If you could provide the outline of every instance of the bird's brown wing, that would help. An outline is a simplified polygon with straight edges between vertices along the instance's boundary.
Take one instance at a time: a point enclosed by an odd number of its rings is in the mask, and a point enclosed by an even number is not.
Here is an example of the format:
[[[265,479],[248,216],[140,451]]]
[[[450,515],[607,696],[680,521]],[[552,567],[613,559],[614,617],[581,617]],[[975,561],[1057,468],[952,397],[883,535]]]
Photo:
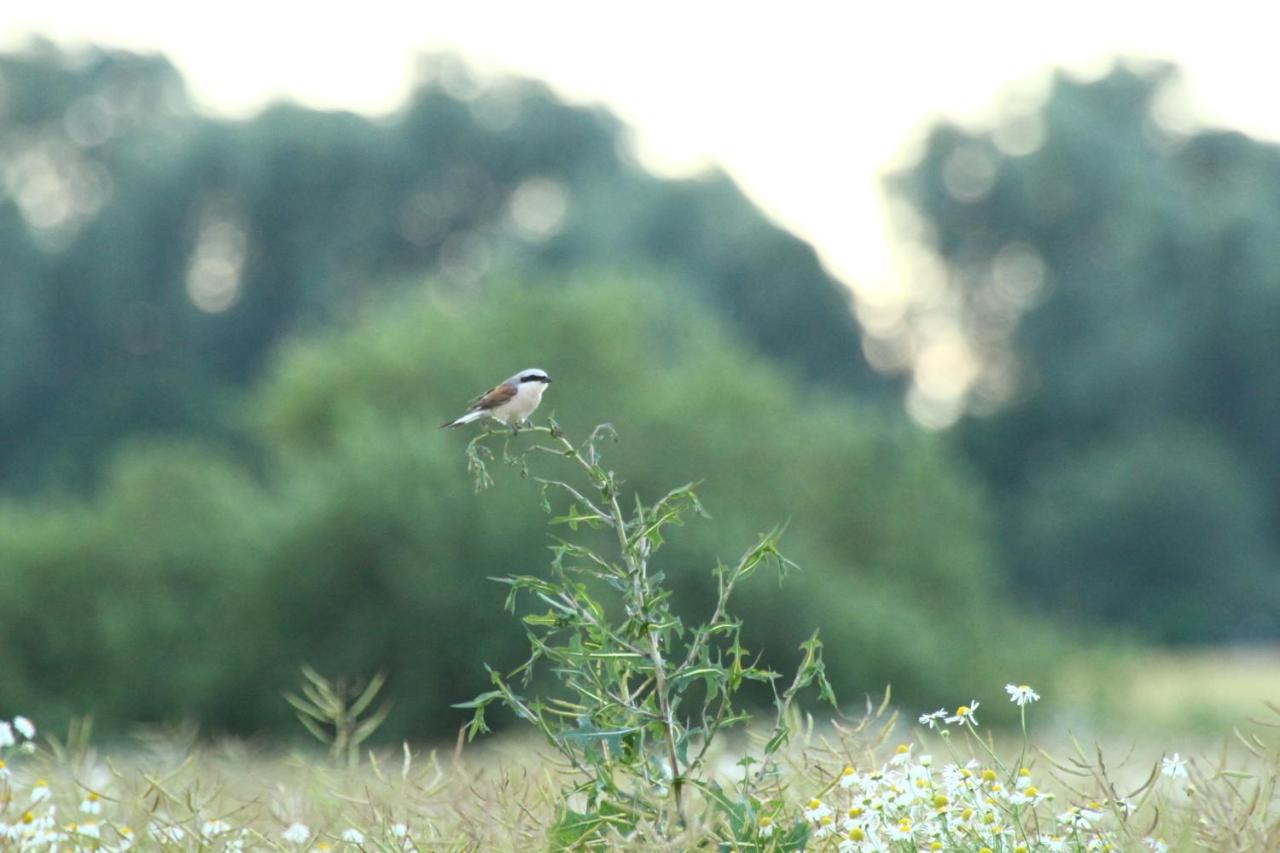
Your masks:
[[[512,399],[517,393],[517,386],[511,383],[504,382],[485,393],[474,399],[468,407],[468,411],[485,410],[490,410]]]

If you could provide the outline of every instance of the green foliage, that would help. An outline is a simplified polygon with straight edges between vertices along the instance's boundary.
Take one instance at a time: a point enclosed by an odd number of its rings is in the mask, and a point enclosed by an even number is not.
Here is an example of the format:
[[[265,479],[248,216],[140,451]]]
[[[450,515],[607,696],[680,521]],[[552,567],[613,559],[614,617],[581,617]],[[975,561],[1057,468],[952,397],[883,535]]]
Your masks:
[[[953,321],[982,361],[971,401],[979,412],[960,426],[962,446],[992,490],[1009,530],[1005,554],[1019,586],[1056,611],[1136,628],[1149,637],[1167,640],[1257,640],[1277,636],[1280,481],[1267,473],[1280,469],[1280,366],[1275,343],[1280,333],[1279,244],[1271,236],[1280,225],[1280,162],[1275,147],[1224,130],[1188,133],[1168,118],[1179,106],[1176,71],[1167,65],[1130,63],[1087,83],[1058,74],[1039,109],[998,117],[991,134],[944,125],[931,132],[920,163],[894,180],[894,188],[924,216],[928,246],[949,269],[935,302],[918,306],[921,322],[938,326],[939,310]],[[1039,144],[1008,144],[1042,134]]]
[[[791,684],[779,693],[775,683],[780,674],[756,666],[741,642],[742,622],[729,611],[734,589],[764,565],[774,564],[781,575],[790,564],[777,549],[778,528],[760,538],[734,565],[715,568],[716,602],[709,617],[689,628],[673,608],[665,575],[650,564],[663,545],[666,528],[681,525],[684,515],[706,516],[691,484],[673,489],[648,507],[637,494],[632,512],[622,511],[619,476],[604,466],[598,444],[614,434],[608,425],[597,426],[581,446],[574,446],[555,422],[522,432],[548,436],[552,442],[530,444],[508,463],[526,468],[528,456],[541,453],[578,464],[586,484],[576,486],[562,479],[537,480],[569,503],[566,512],[549,520],[551,525],[612,531],[608,550],[581,543],[585,537],[556,538],[549,575],[514,575],[496,579],[510,588],[505,608],[514,614],[522,597],[535,607],[522,617],[531,649],[529,660],[505,676],[490,670],[495,689],[457,707],[475,709],[469,735],[488,730],[484,709],[499,702],[536,727],[576,772],[575,784],[561,792],[562,812],[553,831],[553,842],[564,846],[596,839],[607,830],[626,836],[643,820],[667,836],[686,825],[686,785],[706,792],[713,807],[724,803],[731,813],[749,811],[760,787],[780,773],[773,755],[790,739],[790,708],[800,690],[815,684],[820,696],[836,706],[816,632],[803,647],[804,655]],[[749,722],[737,693],[750,680],[774,687],[777,720],[758,760],[747,763],[739,801],[731,801],[706,768],[708,752],[722,730]],[[481,451],[492,432],[473,438],[466,455],[479,484],[490,483]],[[537,669],[549,669],[557,688],[530,698],[516,691],[529,686]],[[754,839],[754,817],[748,814],[747,827],[730,827],[733,842]],[[584,794],[588,811],[582,815],[568,809],[569,798]]]
[[[395,707],[379,736],[444,734],[460,723],[449,703],[487,689],[481,662],[505,671],[522,658],[522,631],[484,616],[502,601],[487,576],[535,574],[550,544],[535,505],[541,486],[500,465],[490,471],[504,485],[478,497],[461,455],[465,434],[435,429],[477,392],[518,367],[541,365],[555,378],[538,414],[554,414],[571,436],[608,417],[626,438],[609,451],[616,470],[628,472],[619,499],[630,508],[635,494],[662,495],[670,483],[699,478],[699,497],[717,523],[689,525],[657,554],[676,616],[690,624],[715,608],[717,559],[785,519],[789,557],[804,567],[782,587],[761,580],[735,592],[744,648],[761,651],[761,669],[792,671],[814,626],[832,653],[828,676],[844,696],[879,694],[890,681],[900,699],[930,705],[976,681],[997,682],[1013,674],[1039,681],[1055,655],[1043,627],[1019,632],[993,575],[982,493],[954,464],[945,443],[843,398],[816,392],[732,340],[710,312],[653,281],[595,277],[565,280],[556,288],[498,280],[463,291],[435,281],[422,293],[371,312],[357,329],[301,340],[283,353],[243,419],[257,465],[251,474],[216,452],[189,445],[139,447],[120,457],[95,500],[0,506],[0,667],[10,696],[61,726],[69,716],[92,708],[102,731],[119,731],[124,722],[189,714],[218,729],[293,731],[297,726],[278,697],[304,663],[333,676],[385,671]],[[748,699],[766,705],[772,694],[762,688]],[[509,439],[516,454],[528,437]]]

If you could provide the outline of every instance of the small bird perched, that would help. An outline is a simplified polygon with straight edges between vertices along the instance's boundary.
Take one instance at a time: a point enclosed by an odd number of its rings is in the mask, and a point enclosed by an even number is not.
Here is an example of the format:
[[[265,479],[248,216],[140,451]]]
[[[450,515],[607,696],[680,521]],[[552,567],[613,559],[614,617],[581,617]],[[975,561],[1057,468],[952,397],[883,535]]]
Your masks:
[[[546,372],[536,367],[519,372],[473,400],[466,412],[458,418],[442,424],[441,428],[454,428],[477,420],[487,415],[509,426],[516,431],[519,424],[526,422],[540,402],[545,388],[551,381]]]

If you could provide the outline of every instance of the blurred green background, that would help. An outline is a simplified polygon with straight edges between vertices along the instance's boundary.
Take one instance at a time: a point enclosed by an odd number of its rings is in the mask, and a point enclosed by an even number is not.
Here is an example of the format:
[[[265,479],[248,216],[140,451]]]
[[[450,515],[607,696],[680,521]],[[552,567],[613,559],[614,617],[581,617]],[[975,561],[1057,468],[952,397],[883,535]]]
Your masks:
[[[485,663],[504,669],[521,661],[522,634],[499,613],[504,591],[486,577],[542,569],[549,537],[534,485],[503,469],[495,489],[475,495],[462,453],[467,436],[435,429],[477,392],[523,366],[545,367],[555,380],[543,405],[574,435],[607,420],[621,433],[608,461],[643,496],[698,478],[712,518],[680,530],[661,559],[691,619],[708,603],[716,559],[730,560],[759,532],[786,521],[785,551],[804,571],[747,586],[740,608],[751,646],[780,668],[814,627],[822,629],[836,691],[855,702],[891,683],[898,701],[923,711],[1011,681],[1061,685],[1083,702],[1118,648],[1271,645],[1280,629],[1280,192],[1280,152],[1238,133],[1162,129],[1153,106],[1177,72],[1171,66],[1121,64],[1091,82],[1058,75],[1037,112],[1034,146],[1015,128],[932,127],[917,161],[887,179],[910,215],[918,251],[941,263],[936,285],[872,333],[859,327],[849,291],[825,272],[811,247],[769,221],[724,174],[662,180],[627,156],[622,124],[601,109],[569,106],[532,80],[487,80],[466,98],[428,78],[388,120],[282,104],[240,121],[199,111],[164,58],[40,43],[0,57],[0,702],[54,726],[88,713],[108,732],[191,717],[216,734],[288,733],[297,729],[281,696],[304,662],[329,675],[386,673],[397,704],[384,735],[448,736],[463,718],[448,706],[486,688]],[[903,347],[941,329],[965,339],[974,379],[954,424],[927,431]]]

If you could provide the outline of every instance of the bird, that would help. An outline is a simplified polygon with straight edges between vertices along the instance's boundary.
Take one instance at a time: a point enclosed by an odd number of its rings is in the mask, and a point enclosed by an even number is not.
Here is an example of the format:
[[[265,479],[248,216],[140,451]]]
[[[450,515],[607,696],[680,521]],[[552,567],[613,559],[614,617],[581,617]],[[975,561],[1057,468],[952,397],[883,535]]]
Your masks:
[[[551,379],[543,369],[529,368],[515,374],[473,400],[464,414],[441,425],[441,428],[453,428],[467,424],[486,416],[493,418],[511,427],[513,432],[517,432],[520,424],[525,423],[541,401],[542,396]]]

